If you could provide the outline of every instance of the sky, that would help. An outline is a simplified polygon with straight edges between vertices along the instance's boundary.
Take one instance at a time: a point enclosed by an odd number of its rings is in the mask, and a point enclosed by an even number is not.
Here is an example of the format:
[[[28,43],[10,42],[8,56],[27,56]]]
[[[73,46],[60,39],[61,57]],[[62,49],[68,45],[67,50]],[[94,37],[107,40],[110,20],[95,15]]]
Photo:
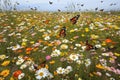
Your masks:
[[[94,9],[98,7],[98,10],[102,9],[107,10],[120,10],[120,0],[11,0],[12,4],[15,4],[16,2],[20,4],[18,5],[16,5],[17,10],[30,10],[32,8],[34,9],[36,7],[38,11],[57,11],[59,9],[62,11],[77,11],[82,10],[80,11],[85,10],[96,10]],[[53,3],[51,5],[49,2],[49,1]],[[80,5],[85,4],[82,6]],[[112,6],[110,5],[111,3],[112,5]],[[104,2],[101,2],[102,1]]]

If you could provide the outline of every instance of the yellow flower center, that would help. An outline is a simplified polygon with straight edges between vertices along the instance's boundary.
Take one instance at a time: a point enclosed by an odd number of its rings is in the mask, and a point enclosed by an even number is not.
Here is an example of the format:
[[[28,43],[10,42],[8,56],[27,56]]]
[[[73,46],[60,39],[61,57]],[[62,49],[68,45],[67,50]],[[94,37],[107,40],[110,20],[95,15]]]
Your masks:
[[[72,55],[72,59],[75,59],[77,57],[73,56]]]
[[[62,70],[58,71],[61,73],[62,73]]]
[[[40,72],[39,75],[42,76],[43,76],[43,72]]]

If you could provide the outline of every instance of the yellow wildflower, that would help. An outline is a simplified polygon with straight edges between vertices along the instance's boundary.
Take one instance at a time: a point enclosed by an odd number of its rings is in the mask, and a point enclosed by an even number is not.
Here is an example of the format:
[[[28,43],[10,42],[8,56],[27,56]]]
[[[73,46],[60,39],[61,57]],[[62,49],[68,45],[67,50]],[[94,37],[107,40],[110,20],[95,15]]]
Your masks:
[[[32,44],[36,43],[34,41],[30,41],[31,45]]]
[[[85,28],[85,32],[89,32],[89,29],[87,28]]]
[[[45,67],[47,69],[50,67],[46,64]]]
[[[76,30],[70,30],[70,33],[74,32]]]
[[[86,35],[82,34],[80,35],[83,37]]]
[[[5,66],[9,65],[10,61],[8,60],[9,61],[5,61],[0,65]]]
[[[10,80],[14,80],[13,76],[12,78],[11,76]]]
[[[26,42],[21,42],[23,43],[20,45],[25,46],[27,45]]]
[[[48,63],[53,64],[56,62],[53,60]]]
[[[120,54],[119,53],[115,53],[114,52],[115,56],[120,56]]]
[[[106,42],[104,40],[102,43],[102,46],[106,46]]]
[[[3,70],[0,74],[1,76],[6,77],[9,75],[10,71],[7,69],[5,70]]]
[[[78,78],[78,80],[83,80],[80,78]]]

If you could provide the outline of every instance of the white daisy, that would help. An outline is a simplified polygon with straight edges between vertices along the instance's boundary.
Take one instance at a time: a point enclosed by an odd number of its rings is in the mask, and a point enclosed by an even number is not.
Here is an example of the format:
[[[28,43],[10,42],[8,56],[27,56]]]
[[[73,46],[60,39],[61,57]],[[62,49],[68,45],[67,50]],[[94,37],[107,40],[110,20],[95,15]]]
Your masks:
[[[46,30],[44,29],[40,29],[39,32],[44,32]]]
[[[29,68],[30,71],[35,71],[35,68],[32,64]]]
[[[68,43],[69,41],[70,40],[64,39],[63,38],[62,43]]]
[[[67,66],[66,69],[70,72],[73,70],[71,66]]]
[[[110,80],[116,80],[116,79],[111,77]]]
[[[65,69],[61,67],[58,67],[56,71],[57,71],[58,74],[64,74],[65,73]]]
[[[24,61],[24,59],[20,58],[22,59],[19,59],[17,60],[16,65],[19,65],[23,63]]]
[[[9,57],[3,54],[1,55],[0,56],[0,60],[4,60],[5,59]]]
[[[26,75],[23,73],[21,73],[18,77],[19,80],[21,79]]]
[[[62,49],[68,49],[68,45],[64,44],[63,44],[59,47]]]
[[[12,46],[11,49],[13,50],[17,50],[22,48],[18,43],[16,46]]]
[[[86,59],[85,62],[85,66],[87,67],[91,64],[91,60],[90,59]]]
[[[55,49],[51,54],[52,58],[53,57],[59,56],[61,52],[60,51],[60,50]]]
[[[69,74],[70,71],[67,69],[65,69],[64,72],[64,74]]]
[[[100,61],[100,62],[103,66],[107,66],[107,60],[103,59],[98,60]]]
[[[53,78],[53,73],[52,75],[49,71],[47,78],[49,79]]]
[[[100,44],[96,44],[95,47],[97,48],[101,48],[101,45]]]
[[[84,52],[86,48],[86,47],[87,46],[83,46],[81,47]]]
[[[24,64],[20,66],[20,69],[24,69],[28,66],[25,64]]]
[[[110,77],[111,75],[112,74],[106,73],[106,76]]]
[[[80,65],[82,62],[81,60],[77,60],[76,63]]]
[[[55,26],[54,27],[55,30],[60,28],[60,25],[57,25]]]
[[[28,40],[24,38],[23,37],[22,42],[27,42]]]
[[[41,79],[46,77],[49,78],[53,78],[53,75],[47,70],[49,69],[44,68],[40,68],[42,69],[37,70],[35,76],[36,74],[36,79],[40,80]]]
[[[79,56],[75,54],[71,54],[69,57],[69,59],[73,61],[77,61],[79,58]]]
[[[81,47],[81,44],[75,44],[76,47]]]
[[[50,40],[50,36],[47,36],[43,39],[46,40]]]

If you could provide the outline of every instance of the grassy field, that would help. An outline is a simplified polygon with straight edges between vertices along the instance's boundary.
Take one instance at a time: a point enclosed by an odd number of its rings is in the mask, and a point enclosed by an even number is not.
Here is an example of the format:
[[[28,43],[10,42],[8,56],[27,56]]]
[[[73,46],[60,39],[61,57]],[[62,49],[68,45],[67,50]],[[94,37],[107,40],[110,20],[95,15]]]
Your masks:
[[[17,79],[26,80],[120,80],[120,12],[83,12],[79,13],[79,12],[74,13],[68,12],[70,13],[64,12],[8,12],[2,13],[1,11],[0,16],[0,80],[19,80]],[[79,14],[80,18],[78,19],[77,23],[73,25],[70,21],[70,19]],[[60,31],[62,27],[66,27],[66,35],[65,37],[59,36]],[[90,46],[86,45],[87,39],[89,44],[93,46],[93,49],[86,49]]]

